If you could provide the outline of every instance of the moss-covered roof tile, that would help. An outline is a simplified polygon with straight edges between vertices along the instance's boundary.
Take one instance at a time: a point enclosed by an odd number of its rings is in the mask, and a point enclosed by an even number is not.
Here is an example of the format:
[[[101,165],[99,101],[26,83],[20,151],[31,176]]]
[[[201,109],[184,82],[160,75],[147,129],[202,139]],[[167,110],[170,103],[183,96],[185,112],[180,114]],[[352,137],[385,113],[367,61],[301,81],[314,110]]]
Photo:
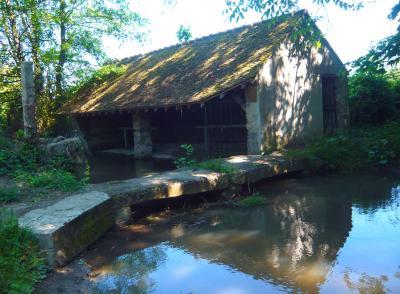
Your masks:
[[[79,113],[120,110],[153,107],[164,107],[185,104],[200,103],[206,100],[256,77],[261,67],[286,37],[291,27],[292,20],[298,17],[300,12],[289,18],[285,17],[271,25],[266,21],[242,27],[194,40],[188,43],[173,46],[122,60],[118,64],[126,66],[126,71],[121,75],[108,80],[99,85],[81,90],[75,99],[63,107],[63,113]]]

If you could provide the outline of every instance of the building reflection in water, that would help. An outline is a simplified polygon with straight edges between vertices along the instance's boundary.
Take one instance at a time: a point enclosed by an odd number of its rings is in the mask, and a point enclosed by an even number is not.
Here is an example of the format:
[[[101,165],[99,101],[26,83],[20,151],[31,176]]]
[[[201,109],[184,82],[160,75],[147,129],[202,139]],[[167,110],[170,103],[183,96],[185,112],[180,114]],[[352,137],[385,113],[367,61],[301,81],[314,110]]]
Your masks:
[[[167,283],[178,270],[197,269],[185,274],[184,285],[192,285],[196,291],[202,282],[201,290],[212,293],[218,285],[217,277],[226,281],[218,282],[234,285],[235,278],[245,289],[252,289],[256,292],[264,287],[277,291],[318,292],[337,262],[338,254],[346,242],[352,227],[352,212],[355,208],[366,213],[374,213],[381,207],[390,206],[390,200],[393,195],[393,182],[389,181],[384,185],[375,178],[362,177],[357,180],[344,178],[310,181],[286,180],[274,185],[267,185],[258,189],[260,193],[266,195],[267,204],[255,207],[243,207],[232,204],[215,206],[140,224],[118,232],[99,243],[95,251],[86,253],[85,257],[96,273],[93,278],[94,286],[99,291],[114,291],[124,293],[168,292],[166,288]],[[359,290],[368,287],[378,287],[384,284],[385,277],[371,277],[367,275],[359,281],[353,280],[351,272],[345,272],[343,278],[348,290]],[[175,290],[186,289],[182,284],[177,284]],[[360,190],[364,197],[359,199]]]

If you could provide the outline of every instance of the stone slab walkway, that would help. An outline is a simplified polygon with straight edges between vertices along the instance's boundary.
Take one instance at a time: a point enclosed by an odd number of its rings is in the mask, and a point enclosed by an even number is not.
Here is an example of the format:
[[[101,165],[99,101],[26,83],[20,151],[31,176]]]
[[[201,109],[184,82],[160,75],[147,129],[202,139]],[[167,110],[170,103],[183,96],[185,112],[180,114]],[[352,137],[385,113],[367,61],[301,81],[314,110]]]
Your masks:
[[[309,167],[304,160],[289,160],[279,153],[274,153],[268,156],[254,155],[233,156],[222,160],[222,164],[231,168],[233,172],[228,175],[208,170],[182,169],[134,179],[90,185],[85,193],[72,196],[44,209],[37,209],[29,212],[20,219],[20,224],[25,227],[30,227],[39,239],[41,245],[48,254],[49,265],[53,267],[64,264],[72,258],[110,228],[114,221],[119,218],[118,213],[122,211],[129,216],[129,207],[142,201],[180,196],[227,189],[231,186],[250,184],[268,178],[292,172],[305,170]]]
[[[19,219],[19,224],[24,227],[29,228],[37,238],[40,246],[46,254],[47,260],[50,267],[54,267],[63,265],[89,245],[96,240],[114,224],[114,216],[112,212],[112,202],[110,197],[102,192],[92,191],[90,192],[76,195],[68,197],[46,208],[33,210],[29,212]]]

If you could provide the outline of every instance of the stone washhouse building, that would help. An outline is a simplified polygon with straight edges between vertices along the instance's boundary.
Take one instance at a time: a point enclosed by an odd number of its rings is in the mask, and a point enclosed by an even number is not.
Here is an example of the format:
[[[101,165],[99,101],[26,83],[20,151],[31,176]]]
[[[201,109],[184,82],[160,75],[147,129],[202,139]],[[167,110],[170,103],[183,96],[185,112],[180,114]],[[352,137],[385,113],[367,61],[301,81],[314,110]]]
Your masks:
[[[74,100],[64,106],[63,112],[73,118],[92,150],[116,149],[131,150],[137,158],[146,158],[158,153],[171,154],[178,152],[180,144],[192,144],[198,153],[213,156],[222,156],[238,154],[258,154],[292,144],[298,144],[336,128],[346,126],[348,119],[348,108],[346,103],[347,87],[347,77],[345,67],[328,42],[324,38],[320,47],[297,47],[290,41],[291,32],[304,20],[312,20],[305,10],[293,14],[215,34],[184,43],[124,59],[115,64],[121,68],[121,73],[108,78],[100,84],[82,89]]]

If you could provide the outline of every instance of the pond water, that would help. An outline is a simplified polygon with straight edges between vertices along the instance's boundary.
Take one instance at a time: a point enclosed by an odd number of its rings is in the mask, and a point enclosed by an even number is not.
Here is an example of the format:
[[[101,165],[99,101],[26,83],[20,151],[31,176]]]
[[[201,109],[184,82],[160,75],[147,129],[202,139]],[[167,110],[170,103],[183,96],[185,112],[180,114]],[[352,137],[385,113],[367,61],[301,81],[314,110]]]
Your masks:
[[[85,262],[91,266],[91,287],[95,292],[122,293],[270,293],[278,292],[335,293],[380,293],[387,292],[400,293],[400,180],[394,177],[378,175],[329,175],[307,178],[278,180],[256,188],[257,192],[265,196],[266,204],[254,207],[241,207],[231,204],[220,204],[175,214],[153,216],[120,230],[111,232],[83,255]]]
[[[99,152],[94,154],[89,158],[90,174],[90,183],[99,183],[109,181],[122,180],[131,178],[140,177],[159,172],[175,169],[175,166],[171,160],[161,159],[157,159],[137,160],[131,155],[116,154]]]

